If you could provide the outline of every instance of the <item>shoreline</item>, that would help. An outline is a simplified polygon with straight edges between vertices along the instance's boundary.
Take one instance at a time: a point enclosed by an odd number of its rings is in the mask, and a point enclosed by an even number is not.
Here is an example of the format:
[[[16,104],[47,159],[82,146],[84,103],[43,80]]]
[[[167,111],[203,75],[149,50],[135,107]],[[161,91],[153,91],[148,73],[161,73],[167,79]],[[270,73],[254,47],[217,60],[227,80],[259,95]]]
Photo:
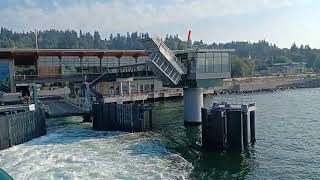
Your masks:
[[[243,79],[243,80],[236,83],[234,83],[234,79],[228,81],[233,83],[231,84],[224,85],[224,87],[218,88],[209,89],[205,90],[204,95],[211,95],[234,94],[250,94],[264,92],[270,92],[283,91],[292,89],[313,88],[320,88],[320,79],[319,77],[311,78],[307,78],[301,77],[294,79],[290,79],[285,77],[279,80],[280,79],[273,79],[273,77],[269,78],[264,81],[259,79],[258,81],[252,81],[248,83],[247,79]]]

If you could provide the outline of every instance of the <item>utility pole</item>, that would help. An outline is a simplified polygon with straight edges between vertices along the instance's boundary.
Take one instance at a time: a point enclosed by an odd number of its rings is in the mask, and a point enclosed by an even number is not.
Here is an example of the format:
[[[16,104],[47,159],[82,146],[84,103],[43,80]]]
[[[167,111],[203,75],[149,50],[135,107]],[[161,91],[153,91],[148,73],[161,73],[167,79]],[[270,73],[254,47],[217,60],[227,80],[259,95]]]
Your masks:
[[[253,58],[252,63],[252,77],[254,77],[255,73],[255,60]]]
[[[38,32],[35,28],[35,39],[36,49],[38,49]]]

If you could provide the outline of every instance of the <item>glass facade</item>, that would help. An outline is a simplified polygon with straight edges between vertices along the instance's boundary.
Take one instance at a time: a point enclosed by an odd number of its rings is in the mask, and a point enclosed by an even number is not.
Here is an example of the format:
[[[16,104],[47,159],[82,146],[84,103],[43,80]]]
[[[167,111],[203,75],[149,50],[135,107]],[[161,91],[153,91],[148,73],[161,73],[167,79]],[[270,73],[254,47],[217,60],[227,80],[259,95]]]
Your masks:
[[[203,53],[198,53],[197,56],[198,67],[198,71],[204,73],[206,72],[206,60],[205,55],[207,54]]]
[[[75,56],[61,56],[61,60],[56,56],[40,56],[38,60],[38,65],[40,69],[41,73],[47,74],[57,74],[57,70],[53,72],[52,69],[56,68],[60,69],[60,62],[61,64],[61,73],[64,75],[81,74],[83,69],[83,73],[88,74],[100,73],[100,58],[96,56],[86,56],[82,57],[82,63],[80,58],[81,57]],[[101,69],[103,73],[107,68],[114,67],[136,64],[140,64],[145,63],[145,61],[149,59],[149,57],[144,56],[136,58],[129,56],[124,56],[120,58],[120,61],[117,57],[111,56],[106,56],[101,59]],[[145,67],[139,67],[138,71],[145,71]],[[83,65],[81,69],[81,64]]]
[[[38,63],[39,67],[57,67],[61,66],[59,64],[59,58],[55,56],[40,56],[38,60]]]
[[[229,53],[222,53],[221,60],[221,68],[222,72],[230,72],[230,64]]]
[[[229,53],[219,52],[200,52],[196,54],[197,64],[197,72],[202,73],[221,73],[230,72],[230,64]]]
[[[221,69],[222,69],[221,66],[221,53],[214,53],[214,73],[221,73],[222,72]]]
[[[128,56],[124,56],[120,58],[120,66],[131,65],[131,64],[135,64],[135,58],[133,57]]]
[[[98,57],[94,56],[85,56],[82,58],[83,72],[86,73],[99,73],[100,71],[100,59]]]
[[[62,56],[61,61],[62,65],[61,69],[62,67],[62,74],[66,75],[75,74],[81,74],[80,58],[76,56]]]
[[[82,61],[79,56],[62,56],[61,60],[56,56],[40,56],[38,60],[38,67],[40,68],[39,72],[45,75],[58,74],[68,75],[77,74],[89,74],[100,73],[100,71],[104,72],[108,69],[106,68],[115,67],[136,64],[143,64],[150,58],[146,56],[143,56],[136,58],[129,56],[124,56],[119,59],[119,58],[112,56],[106,56],[102,58],[100,63],[100,58],[96,56],[86,56],[82,57]],[[189,59],[189,73],[194,74],[203,74],[202,77],[205,76],[204,73],[215,73],[217,74],[230,73],[230,53],[225,51],[209,51],[211,50],[203,51],[199,51],[189,52],[182,55]],[[145,67],[140,65],[136,71],[145,71]],[[115,73],[118,70],[114,69]]]

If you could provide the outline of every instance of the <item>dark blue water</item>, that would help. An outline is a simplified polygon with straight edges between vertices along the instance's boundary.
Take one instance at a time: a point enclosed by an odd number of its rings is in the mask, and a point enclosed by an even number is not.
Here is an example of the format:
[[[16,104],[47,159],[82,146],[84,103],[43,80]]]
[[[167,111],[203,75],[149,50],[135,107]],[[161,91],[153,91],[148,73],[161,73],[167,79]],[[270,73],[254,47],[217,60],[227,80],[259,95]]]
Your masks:
[[[234,153],[210,153],[206,152],[201,149],[201,127],[187,127],[183,126],[183,101],[180,100],[163,102],[158,102],[156,106],[155,113],[156,132],[158,132],[165,137],[163,140],[169,149],[179,154],[192,164],[194,168],[190,176],[191,178],[202,179],[227,179],[231,178],[242,179],[320,179],[320,89],[300,89],[280,92],[245,95],[230,95],[205,98],[205,107],[211,106],[213,99],[221,99],[230,98],[235,99],[248,98],[253,99],[257,102],[256,124],[257,144],[241,155]]]
[[[201,147],[201,126],[195,127],[184,127],[183,122],[183,100],[170,100],[156,103],[154,114],[154,133],[144,133],[130,134],[118,132],[97,132],[91,130],[91,124],[81,123],[81,118],[76,117],[70,118],[53,119],[48,121],[48,135],[0,152],[0,166],[17,179],[320,179],[320,89],[300,89],[271,93],[253,94],[245,96],[239,95],[213,96],[205,98],[205,106],[210,107],[214,99],[230,98],[235,99],[248,98],[253,99],[257,102],[256,133],[257,141],[255,145],[243,153],[212,153],[204,151]]]

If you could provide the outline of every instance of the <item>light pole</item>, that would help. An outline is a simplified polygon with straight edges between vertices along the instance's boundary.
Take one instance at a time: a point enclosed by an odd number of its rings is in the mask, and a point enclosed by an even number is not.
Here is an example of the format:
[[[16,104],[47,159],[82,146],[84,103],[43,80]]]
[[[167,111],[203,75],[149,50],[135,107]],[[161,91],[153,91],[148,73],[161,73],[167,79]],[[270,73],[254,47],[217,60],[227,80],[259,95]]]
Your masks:
[[[36,49],[38,49],[38,32],[35,28],[35,39]]]
[[[256,60],[252,59],[252,77],[254,77],[255,67],[255,61]]]

